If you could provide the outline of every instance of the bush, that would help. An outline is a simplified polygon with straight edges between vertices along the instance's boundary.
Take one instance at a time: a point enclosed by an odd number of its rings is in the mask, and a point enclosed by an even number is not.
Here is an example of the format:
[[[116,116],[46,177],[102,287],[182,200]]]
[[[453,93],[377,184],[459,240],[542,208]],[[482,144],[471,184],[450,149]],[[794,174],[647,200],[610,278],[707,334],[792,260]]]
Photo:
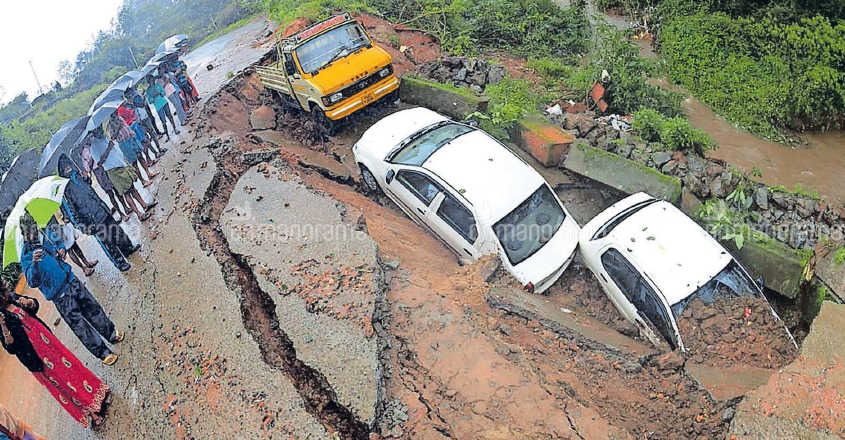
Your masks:
[[[717,146],[715,142],[705,131],[692,127],[687,119],[680,117],[666,118],[654,109],[644,109],[634,113],[632,127],[640,137],[647,141],[662,144],[664,149],[673,150],[693,150],[702,155],[707,151],[714,150]]]
[[[488,107],[488,114],[484,115],[476,113],[469,116],[480,120],[481,128],[500,139],[508,139],[508,131],[514,127],[517,120],[530,113],[537,111],[543,103],[550,99],[530,81],[522,79],[514,79],[509,77],[496,84],[491,84],[486,87],[485,94],[490,100]]]
[[[781,130],[785,128],[804,129],[816,127],[828,128],[838,123],[845,114],[845,22],[839,21],[835,25],[822,16],[807,17],[791,23],[772,18],[756,19],[731,17],[723,13],[700,13],[689,16],[678,15],[663,26],[660,36],[660,49],[668,63],[670,76],[733,123],[755,134],[772,140],[783,141],[787,139]]]
[[[665,118],[657,111],[651,108],[639,110],[633,114],[633,118],[632,129],[636,131],[644,140],[651,142],[656,142],[661,140],[661,131]]]
[[[610,80],[605,97],[609,106],[608,111],[612,113],[629,114],[644,108],[652,108],[667,116],[676,116],[681,114],[680,103],[683,97],[678,93],[669,91],[647,81],[654,69],[651,61],[639,56],[639,48],[625,38],[625,34],[608,24],[599,22],[597,26],[596,35],[588,54],[584,56],[582,69],[573,70],[565,80],[566,85],[581,92],[580,99],[585,99],[591,86],[601,78],[602,70],[607,70],[610,75]]]
[[[660,140],[668,149],[675,150],[693,150],[702,155],[707,151],[717,148],[715,142],[705,131],[692,127],[687,119],[679,117],[675,117],[666,120],[662,125],[660,132]]]
[[[491,0],[316,0],[302,2],[293,0],[263,0],[263,7],[269,16],[284,25],[297,18],[321,19],[340,11],[358,12],[363,11],[373,12],[395,22],[426,31],[437,37],[445,50],[459,54],[474,54],[482,47],[507,48],[524,55],[562,55],[583,52],[590,29],[583,7],[560,7],[551,0],[519,0],[513,1]]]

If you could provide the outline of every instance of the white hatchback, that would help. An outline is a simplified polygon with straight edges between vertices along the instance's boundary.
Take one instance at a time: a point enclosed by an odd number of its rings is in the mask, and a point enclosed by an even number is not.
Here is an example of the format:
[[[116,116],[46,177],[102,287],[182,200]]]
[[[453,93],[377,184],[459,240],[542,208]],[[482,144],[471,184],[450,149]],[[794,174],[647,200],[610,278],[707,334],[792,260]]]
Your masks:
[[[501,257],[504,267],[530,291],[543,292],[557,280],[572,260],[578,243],[579,227],[563,206],[545,180],[529,165],[490,135],[477,128],[454,121],[425,108],[414,108],[397,112],[382,119],[367,130],[353,148],[355,159],[359,166],[364,184],[372,191],[381,190],[417,223],[429,230],[454,252],[462,263],[471,262],[484,255],[496,253]]]
[[[696,223],[673,205],[644,193],[637,193],[618,202],[598,215],[582,228],[580,235],[581,256],[584,262],[595,275],[611,301],[625,318],[639,328],[640,332],[655,345],[661,346],[665,340],[672,347],[686,351],[678,327],[677,318],[694,297],[709,303],[721,295],[764,297],[760,287],[736,259],[717,241]],[[770,305],[769,312],[778,317]]]

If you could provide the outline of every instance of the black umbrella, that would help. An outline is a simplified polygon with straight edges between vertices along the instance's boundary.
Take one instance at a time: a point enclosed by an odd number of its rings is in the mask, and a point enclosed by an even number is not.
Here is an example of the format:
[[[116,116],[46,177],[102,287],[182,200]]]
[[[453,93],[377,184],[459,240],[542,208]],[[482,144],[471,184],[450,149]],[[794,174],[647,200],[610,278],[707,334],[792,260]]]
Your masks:
[[[113,101],[118,100],[123,100],[125,91],[118,88],[114,88],[110,86],[96,98],[89,109],[88,114],[91,115],[99,107],[104,103]]]
[[[86,129],[85,128],[86,133],[94,130],[98,127],[102,126],[103,122],[107,120],[117,109],[123,102],[122,98],[119,100],[115,100],[104,103],[93,112],[87,122]]]
[[[187,44],[188,36],[184,34],[179,34],[170,37],[160,44],[156,50],[156,53],[160,53],[170,51],[176,51],[183,46]]]
[[[0,182],[0,213],[5,213],[13,208],[18,199],[32,184],[35,180],[40,156],[37,148],[33,148],[22,153],[14,158],[8,170],[4,173]]]
[[[38,169],[38,177],[41,178],[55,174],[59,156],[63,153],[68,154],[72,147],[80,141],[86,132],[86,126],[89,119],[88,115],[83,117],[70,121],[62,126],[52,137],[41,153]]]

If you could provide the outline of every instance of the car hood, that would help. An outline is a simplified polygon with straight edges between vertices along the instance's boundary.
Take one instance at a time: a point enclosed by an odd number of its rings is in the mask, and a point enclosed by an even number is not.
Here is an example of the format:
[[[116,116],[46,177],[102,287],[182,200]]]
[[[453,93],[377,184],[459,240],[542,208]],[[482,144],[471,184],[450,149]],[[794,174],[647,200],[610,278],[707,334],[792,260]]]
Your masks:
[[[366,48],[336,61],[321,70],[310,78],[311,82],[321,91],[322,95],[329,95],[377,72],[391,63],[392,58],[386,51],[374,43],[371,48]]]
[[[523,285],[531,281],[537,288],[548,277],[560,269],[570,258],[576,250],[578,243],[579,226],[567,211],[566,218],[553,237],[530,257],[513,267],[513,273]]]

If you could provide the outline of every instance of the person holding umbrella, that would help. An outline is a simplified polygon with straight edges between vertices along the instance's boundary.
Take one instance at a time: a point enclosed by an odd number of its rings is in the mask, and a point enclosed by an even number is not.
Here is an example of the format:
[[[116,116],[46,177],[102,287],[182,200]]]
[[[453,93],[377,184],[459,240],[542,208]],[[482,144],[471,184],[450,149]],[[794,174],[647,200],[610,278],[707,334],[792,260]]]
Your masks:
[[[117,163],[99,164],[92,155],[92,151],[104,151],[110,141],[106,138],[101,127],[97,127],[86,135],[82,143],[83,147],[81,153],[85,173],[84,177],[89,180],[92,173],[99,185],[108,196],[112,205],[111,214],[117,213],[121,216],[121,221],[128,221],[132,212],[122,194],[119,194],[107,172],[115,167],[122,167],[127,166],[124,162],[121,154],[121,160]],[[136,177],[132,175],[130,179],[133,183]]]
[[[127,163],[132,165],[136,170],[138,178],[144,187],[150,186],[153,181],[144,179],[141,173],[141,167],[151,179],[158,175],[151,173],[145,159],[141,156],[142,148],[137,141],[135,132],[133,132],[122,118],[116,113],[112,113],[108,118],[107,128],[110,139],[117,144]]]
[[[167,97],[176,109],[177,115],[180,121],[180,125],[184,126],[187,120],[184,104],[180,96],[181,91],[171,73],[166,73],[163,78],[159,80],[163,86]]]
[[[136,141],[142,148],[138,155],[141,162],[146,163],[147,167],[152,167],[154,163],[154,156],[151,151],[152,138],[148,137],[141,124],[134,106],[131,102],[131,99],[125,94],[125,99],[117,109],[117,114],[129,126],[130,130],[134,132]]]
[[[115,266],[121,271],[128,271],[131,267],[126,258],[139,249],[141,245],[133,245],[130,239],[111,215],[108,209],[90,185],[74,168],[72,163],[68,157],[64,155],[59,159],[59,176],[68,179],[61,205],[62,212],[76,228],[85,233],[96,237],[107,255]],[[115,181],[116,187],[119,182]]]
[[[167,126],[167,121],[169,121],[176,135],[180,134],[174,120],[167,101],[164,89],[153,77],[149,77],[149,86],[146,91],[147,99],[152,102],[155,108],[164,129],[164,133],[167,137],[167,142],[170,142],[170,135]]]
[[[158,132],[153,119],[147,109],[148,107],[145,99],[133,88],[127,92],[127,100],[133,108],[142,129],[145,134],[152,141],[146,145],[149,147],[148,156],[151,157],[149,153],[152,152],[156,158],[161,156],[168,150],[160,146],[159,139],[161,135]],[[151,147],[154,142],[155,148]]]
[[[76,277],[64,259],[66,251],[61,244],[54,243],[45,237],[43,241],[36,222],[29,212],[25,212],[20,219],[21,232],[24,240],[21,259],[21,265],[29,287],[39,288],[46,299],[54,304],[59,313],[70,328],[92,355],[101,360],[104,365],[111,366],[117,361],[117,357],[105,343],[104,339],[111,343],[120,343],[124,338],[124,333],[117,330],[100,305],[90,292]]]
[[[33,298],[19,296],[11,292],[4,282],[0,280],[0,341],[7,352],[15,356],[34,377],[75,420],[87,428],[92,420],[96,426],[103,422],[103,414],[110,398],[110,387],[95,375],[66,347],[59,341],[46,324],[37,317],[39,302]],[[14,427],[14,433],[10,428],[9,433],[20,435],[20,439],[37,439],[41,437],[32,434],[29,428],[3,417],[3,425],[7,428]],[[38,265],[46,265],[45,250],[37,250],[42,256]],[[64,298],[71,298],[72,292],[63,292]],[[112,364],[116,361],[116,355],[113,355]]]

